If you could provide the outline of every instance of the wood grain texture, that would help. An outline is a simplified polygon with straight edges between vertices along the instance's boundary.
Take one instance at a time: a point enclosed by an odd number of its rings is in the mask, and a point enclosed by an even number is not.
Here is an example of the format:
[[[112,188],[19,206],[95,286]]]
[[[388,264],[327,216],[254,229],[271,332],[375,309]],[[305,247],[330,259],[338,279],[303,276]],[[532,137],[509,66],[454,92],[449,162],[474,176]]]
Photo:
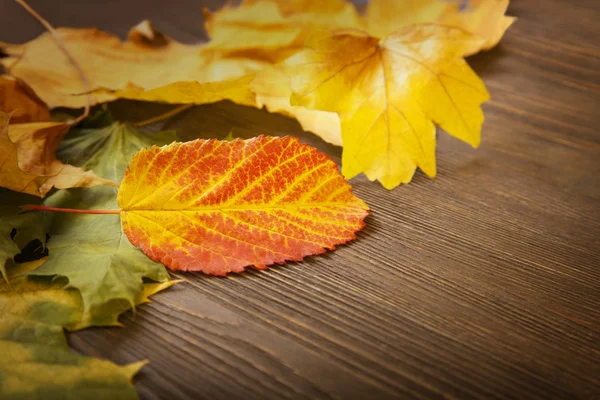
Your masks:
[[[70,343],[80,352],[122,363],[147,358],[151,360],[135,381],[143,399],[287,399],[496,398],[509,399],[600,398],[600,40],[600,1],[514,0],[509,12],[519,18],[498,48],[468,59],[490,90],[493,99],[484,106],[486,117],[481,148],[474,150],[441,132],[438,147],[438,177],[432,181],[419,172],[412,184],[389,191],[363,177],[352,180],[355,191],[373,210],[358,240],[331,253],[260,272],[253,271],[224,279],[192,274],[182,275],[186,282],[156,296],[150,304],[123,318],[124,328],[87,330],[69,336]],[[166,33],[186,42],[202,39],[199,4],[195,0],[106,2],[48,2],[31,0],[31,4],[56,25],[95,25],[123,36],[129,26],[148,16]],[[196,107],[165,124],[185,137],[225,137],[232,127],[237,136],[250,137],[258,134],[295,135],[340,160],[340,150],[305,132],[292,119],[227,103]],[[32,38],[42,30],[9,0],[0,0],[0,40],[21,42]],[[134,121],[158,114],[165,106],[121,101],[110,105],[117,117]]]

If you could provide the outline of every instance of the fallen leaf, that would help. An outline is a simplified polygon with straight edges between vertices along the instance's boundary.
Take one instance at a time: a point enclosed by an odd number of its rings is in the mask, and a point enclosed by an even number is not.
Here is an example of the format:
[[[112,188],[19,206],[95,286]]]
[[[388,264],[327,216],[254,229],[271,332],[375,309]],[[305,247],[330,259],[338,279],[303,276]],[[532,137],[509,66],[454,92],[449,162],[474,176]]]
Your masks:
[[[273,0],[251,1],[245,0],[240,6],[228,5],[213,13],[205,9],[205,28],[212,40],[204,47],[203,52],[207,53],[214,51],[223,56],[248,58],[276,63],[283,60],[303,47],[305,38],[316,28],[332,29],[341,27],[350,28],[363,28],[363,22],[351,3],[341,0],[318,1],[314,0],[291,1]]]
[[[399,29],[415,24],[432,23],[463,29],[484,40],[480,42],[473,42],[472,46],[465,49],[466,55],[489,49],[495,46],[500,40],[505,32],[516,19],[505,15],[509,0],[469,0],[467,3],[460,1],[422,0],[371,0],[368,5],[365,17],[368,31],[372,36],[384,37]]]
[[[22,399],[27,398],[60,399],[68,398],[87,399],[98,398],[100,392],[104,398],[139,399],[132,383],[133,376],[142,368],[145,362],[137,362],[123,366],[119,366],[109,361],[83,356],[70,350],[62,332],[62,327],[24,320],[3,314],[0,329],[0,346],[3,350],[3,355],[0,359],[0,397],[4,399]]]
[[[7,278],[4,282],[0,282],[0,315],[9,315],[24,320],[59,326],[70,331],[74,331],[93,326],[122,326],[118,319],[120,315],[134,306],[149,302],[149,297],[171,286],[178,281],[150,282],[144,283],[141,291],[136,294],[133,305],[124,300],[117,300],[108,302],[92,310],[85,310],[80,291],[69,286],[64,279],[55,279],[43,276],[34,276],[36,270],[46,262],[47,257],[39,260],[18,264],[10,261],[7,265]]]
[[[305,131],[309,131],[318,135],[324,140],[338,146],[342,146],[342,140],[340,120],[337,113],[310,109],[302,106],[291,106],[290,99],[292,92],[288,76],[281,70],[278,67],[268,66],[256,74],[256,76],[252,83],[252,87],[256,94],[257,107],[265,107],[270,112],[275,112],[295,118],[300,124]]]
[[[47,245],[49,252],[48,261],[32,273],[38,276],[62,276],[68,279],[69,286],[80,290],[85,312],[94,312],[117,300],[133,306],[143,289],[143,278],[165,283],[169,277],[163,265],[152,261],[131,244],[123,233],[118,215],[79,215],[67,214],[53,215],[45,213],[45,225],[51,238]],[[170,143],[176,138],[172,132],[145,134],[127,124],[112,122],[108,125],[93,129],[73,130],[62,142],[57,153],[58,157],[82,168],[93,168],[101,174],[116,181],[120,181],[133,154],[142,148],[157,143]],[[99,186],[90,189],[73,191],[57,191],[44,200],[44,205],[57,207],[99,209],[116,208],[116,188]],[[95,119],[106,124],[110,119],[103,114]]]
[[[117,186],[116,182],[99,177],[92,171],[85,171],[72,165],[62,163],[55,158],[54,153],[62,138],[68,132],[69,124],[53,122],[40,122],[9,125],[11,115],[0,111],[0,186],[16,191],[43,197],[54,187],[61,189],[76,187],[91,187],[99,185]]]
[[[137,399],[137,394],[131,382],[136,372],[144,365],[144,361],[122,366],[106,361],[80,355],[70,350],[63,332],[63,327],[72,330],[94,325],[118,325],[117,316],[129,308],[129,304],[113,303],[93,314],[83,312],[82,300],[78,290],[65,288],[61,282],[47,278],[33,278],[22,274],[36,269],[45,259],[22,264],[14,264],[9,267],[9,283],[0,282],[0,346],[3,350],[3,355],[0,359],[0,398],[82,398],[96,398],[100,390],[103,395],[121,399]],[[138,303],[147,301],[147,297],[159,290],[156,284],[145,284],[144,292],[137,299]]]
[[[256,104],[259,108],[266,107],[267,111],[280,113],[297,119],[303,129],[317,134],[325,140],[336,145],[342,145],[339,118],[337,114],[290,105],[291,90],[287,76],[272,65],[303,49],[306,38],[316,29],[331,29],[340,27],[363,28],[364,24],[352,4],[345,1],[325,1],[305,0],[292,2],[278,0],[250,1],[246,0],[239,6],[228,5],[213,13],[205,11],[205,27],[212,39],[203,49],[202,54],[213,54],[210,64],[212,68],[234,72],[231,64],[237,65],[240,69],[237,74],[256,74],[251,86],[256,95]]]
[[[254,75],[246,75],[244,76],[231,78],[222,76],[223,81],[219,81],[202,83],[195,81],[174,82],[155,89],[145,89],[131,85],[124,89],[110,92],[116,97],[133,100],[160,102],[179,104],[200,104],[217,102],[226,99],[230,100],[239,104],[248,105],[254,105],[255,94],[250,90],[250,83],[253,81]],[[96,90],[95,93],[109,93],[104,90]]]
[[[24,81],[5,75],[0,75],[0,111],[6,113],[12,113],[10,123],[24,123],[31,122],[50,121],[50,114],[46,105]]]
[[[482,116],[479,104],[487,99],[487,92],[481,81],[461,59],[465,49],[481,41],[461,29],[431,24],[414,25],[398,31],[381,40],[360,31],[338,31],[314,36],[307,48],[287,61],[287,68],[293,91],[291,104],[340,114],[342,129],[343,148],[342,169],[344,176],[349,179],[362,172],[371,180],[377,179],[388,189],[410,181],[417,167],[432,177],[436,175],[434,121],[449,129],[449,133],[463,138],[468,137],[471,144],[478,145]],[[447,106],[443,111],[437,110],[434,101]]]
[[[8,225],[8,221],[3,220],[5,219],[0,219],[0,238],[0,272],[2,276],[6,281],[7,275],[5,267],[6,262],[21,252],[21,249],[11,240],[12,227]],[[15,221],[15,226],[20,226],[20,221]]]
[[[325,155],[291,137],[279,138],[260,136],[254,139],[229,141],[199,140],[142,150],[133,157],[119,189],[118,200],[123,228],[131,243],[141,248],[151,259],[161,262],[172,269],[197,271],[217,275],[243,271],[246,266],[252,265],[258,268],[288,260],[299,261],[308,255],[318,254],[354,239],[356,231],[362,229],[368,209],[364,202],[353,195],[350,187],[339,173],[336,164]]]
[[[92,104],[123,98],[181,103],[179,96],[188,96],[188,101],[198,104],[228,99],[241,104],[254,104],[254,95],[247,84],[238,76],[228,83],[222,74],[231,75],[228,71],[205,70],[204,65],[209,62],[200,55],[201,46],[185,45],[174,41],[154,30],[148,21],[144,21],[130,31],[128,42],[121,42],[117,37],[95,29],[60,28],[55,31],[82,69],[90,83]],[[50,34],[46,33],[24,45],[7,45],[3,50],[12,56],[0,59],[0,65],[7,66],[20,59],[10,70],[11,74],[27,82],[50,108],[62,106],[73,108],[83,107],[86,103],[85,88],[76,70],[65,55],[58,50]]]
[[[343,171],[348,178],[364,171],[370,179],[380,179],[388,189],[411,180],[417,165],[430,176],[435,176],[435,143],[433,121],[453,134],[477,147],[483,115],[479,105],[490,97],[483,84],[460,57],[495,45],[514,19],[504,15],[509,0],[474,0],[465,8],[453,3],[435,0],[396,2],[375,0],[369,4],[366,17],[362,19],[351,4],[340,0],[328,2],[305,0],[294,2],[279,0],[247,1],[238,6],[229,5],[214,13],[206,12],[206,27],[213,40],[205,46],[184,46],[153,30],[147,21],[131,30],[129,41],[124,43],[109,35],[90,30],[61,30],[63,37],[90,64],[92,85],[94,102],[122,98],[177,103],[201,103],[229,99],[242,104],[259,106],[297,118],[305,130],[314,132],[329,142],[344,146]],[[392,39],[402,34],[437,29],[455,30],[474,39],[457,44],[448,43],[444,51],[455,56],[450,62],[445,55],[423,61],[420,72],[414,69],[407,57],[402,62],[394,51],[407,51],[406,56],[419,51],[415,46]],[[358,44],[357,52],[364,55],[366,49],[373,54],[361,63],[367,67],[365,76],[330,80],[335,75],[345,76],[356,67],[344,63],[349,60],[355,60],[353,47],[330,43],[332,48],[323,50],[323,43],[316,45],[311,36],[371,38]],[[5,48],[10,55],[3,62],[13,64],[18,53],[24,58],[12,68],[17,76],[38,63],[41,45],[49,46],[49,37],[41,37],[26,45],[27,51],[22,55],[23,45]],[[295,79],[294,89],[277,73],[265,72],[290,56],[288,63],[312,63],[312,71],[306,67]],[[335,92],[326,94],[324,90],[309,93],[302,91],[328,75],[322,82]],[[60,88],[47,91],[83,105],[83,96],[73,96],[74,90],[60,94]],[[109,65],[125,73],[106,76]],[[139,59],[133,77],[130,57]],[[317,95],[324,98],[335,97],[334,101],[314,102]],[[336,28],[353,28],[352,34],[340,33]],[[393,88],[392,92],[376,91],[376,87]],[[443,36],[426,41],[449,42]],[[441,96],[442,109],[431,96]],[[382,128],[388,116],[393,127]],[[366,136],[372,146],[361,146]],[[360,110],[351,109],[360,102],[364,104]],[[379,38],[391,31],[395,31],[385,39]],[[63,58],[61,72],[68,66]],[[49,74],[44,74],[41,80],[48,80]],[[331,87],[336,81],[341,87]],[[378,112],[382,107],[390,112]]]
[[[299,10],[304,2],[257,1],[244,3],[241,7],[227,7],[215,14],[207,26],[214,39],[207,47],[221,51],[223,58],[234,57],[243,65],[243,56],[276,61],[314,43],[306,34],[311,31],[315,37],[338,34],[317,32],[324,29],[365,27],[372,37],[368,45],[374,56],[361,63],[368,67],[363,77],[349,77],[346,61],[355,62],[354,53],[364,54],[352,44],[324,50],[322,43],[291,58],[287,63],[314,63],[297,76],[299,70],[268,65],[257,71],[252,86],[257,96],[257,105],[296,118],[305,130],[314,132],[330,143],[342,146],[345,137],[352,137],[344,152],[344,175],[351,177],[363,171],[372,179],[382,178],[388,188],[410,181],[417,165],[431,176],[435,175],[435,141],[432,120],[451,134],[475,146],[479,145],[483,115],[480,105],[490,97],[482,82],[460,57],[495,46],[515,18],[504,16],[509,0],[477,0],[462,8],[457,2],[433,0],[418,1],[414,0],[398,1],[376,0],[369,2],[365,21],[356,23],[350,18],[342,18],[329,26],[321,23],[319,7],[331,7],[330,3],[307,0],[312,16],[302,21],[304,25],[292,21],[298,15],[310,15]],[[407,60],[401,61],[391,53],[402,47],[409,58],[414,50],[409,44],[379,38],[391,33],[424,30],[431,24],[439,24],[441,29],[453,29],[470,36],[449,52],[456,58],[455,62],[428,60],[423,71],[403,71]],[[362,112],[368,112],[365,108],[374,105],[372,96],[382,95],[373,92],[373,80],[395,81],[384,85],[406,90],[404,94],[390,93],[396,100],[389,115],[399,112],[409,116],[404,125],[416,135],[414,139],[399,137],[398,133],[376,134],[365,132],[372,126],[377,131],[377,120],[371,125],[360,124],[369,116],[355,115],[358,120],[350,117],[354,111],[348,98],[364,102]],[[324,100],[321,106],[313,106],[307,97],[314,98],[318,94],[302,92],[322,77],[331,90],[318,92],[325,99],[328,95],[342,101]],[[346,78],[340,88],[327,81],[339,71]],[[285,70],[295,83],[296,96],[292,92],[289,82],[280,72]],[[379,57],[379,74],[368,75]],[[344,113],[346,135],[342,135],[340,116]],[[371,80],[370,88],[355,89],[363,84],[362,80]],[[328,61],[322,62],[318,51],[327,51]],[[408,91],[412,91],[412,99],[400,100]],[[366,136],[372,146],[362,146]],[[367,36],[355,30],[351,36]],[[387,43],[379,50],[374,49],[381,43]],[[381,71],[389,72],[382,79]],[[264,56],[265,51],[276,54]],[[416,23],[424,26],[411,28]],[[447,40],[441,36],[439,42]]]

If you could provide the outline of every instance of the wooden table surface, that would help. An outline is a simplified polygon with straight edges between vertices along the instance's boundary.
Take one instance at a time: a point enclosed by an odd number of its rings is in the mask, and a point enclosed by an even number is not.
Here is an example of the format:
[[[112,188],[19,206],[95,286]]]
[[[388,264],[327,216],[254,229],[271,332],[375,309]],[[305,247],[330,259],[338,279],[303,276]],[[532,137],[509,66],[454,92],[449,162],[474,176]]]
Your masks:
[[[434,181],[418,172],[412,184],[388,191],[362,177],[351,180],[356,192],[373,210],[357,240],[325,255],[307,258],[304,262],[223,278],[186,274],[187,281],[155,296],[153,302],[122,318],[125,328],[95,328],[68,335],[72,346],[83,353],[124,363],[146,358],[151,361],[135,379],[143,399],[348,399],[429,398],[600,399],[600,23],[600,0],[513,0],[508,13],[519,18],[497,49],[468,59],[490,90],[493,100],[483,105],[486,117],[481,148],[475,150],[443,133],[438,142],[438,176]],[[128,28],[147,17],[163,32],[187,43],[203,39],[199,0],[53,2],[33,0],[29,3],[56,26],[96,26],[124,37]],[[258,134],[296,135],[340,160],[340,149],[326,144],[286,117],[227,103],[199,106],[166,123],[184,137],[207,136],[223,137],[233,128],[237,136],[248,137]],[[17,42],[31,40],[43,29],[12,1],[0,0],[0,41]],[[119,117],[134,121],[158,114],[165,106],[120,101],[110,106]]]

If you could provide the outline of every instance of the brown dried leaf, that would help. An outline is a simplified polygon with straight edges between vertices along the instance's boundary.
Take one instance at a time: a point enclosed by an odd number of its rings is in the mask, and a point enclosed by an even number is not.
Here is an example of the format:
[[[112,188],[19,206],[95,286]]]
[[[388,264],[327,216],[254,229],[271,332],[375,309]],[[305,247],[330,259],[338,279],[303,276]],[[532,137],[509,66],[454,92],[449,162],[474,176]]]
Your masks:
[[[20,79],[12,77],[3,74],[0,78],[0,111],[7,113],[13,112],[10,123],[21,123],[43,121],[50,121],[50,116],[49,111],[46,105],[25,82]]]
[[[43,197],[54,187],[61,189],[76,187],[90,187],[99,185],[118,186],[116,182],[98,177],[93,171],[86,171],[68,164],[64,164],[55,158],[54,153],[60,142],[69,129],[69,125],[64,123],[50,122],[45,122],[18,124],[9,125],[11,115],[0,111],[0,186],[16,191]]]

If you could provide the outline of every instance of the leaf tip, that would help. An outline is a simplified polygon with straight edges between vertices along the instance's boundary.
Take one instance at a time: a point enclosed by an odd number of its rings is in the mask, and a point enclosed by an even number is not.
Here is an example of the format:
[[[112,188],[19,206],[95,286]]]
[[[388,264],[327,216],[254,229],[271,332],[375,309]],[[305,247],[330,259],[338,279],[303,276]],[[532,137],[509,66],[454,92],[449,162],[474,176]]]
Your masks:
[[[147,360],[142,360],[128,364],[123,367],[126,370],[128,378],[130,383],[132,382],[134,377],[143,367],[149,363],[149,360],[145,359]]]

